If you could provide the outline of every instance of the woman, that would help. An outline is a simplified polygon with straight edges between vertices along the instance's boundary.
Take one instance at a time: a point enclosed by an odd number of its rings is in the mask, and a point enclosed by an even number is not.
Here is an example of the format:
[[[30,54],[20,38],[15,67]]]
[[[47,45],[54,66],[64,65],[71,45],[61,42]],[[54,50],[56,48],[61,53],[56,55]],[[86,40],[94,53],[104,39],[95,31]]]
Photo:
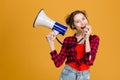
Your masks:
[[[66,65],[62,71],[60,78],[60,80],[90,80],[90,71],[89,71],[91,64],[92,66],[95,59],[98,48],[99,42],[99,37],[96,35],[91,35],[91,27],[88,22],[88,19],[84,11],[77,10],[73,12],[66,18],[66,24],[70,26],[71,29],[76,30],[76,33],[72,36],[66,37],[63,42],[60,53],[58,54],[55,48],[54,44],[54,40],[56,37],[54,32],[52,32],[47,35],[47,39],[51,49],[51,52],[50,52],[52,59],[53,60],[56,67],[60,67],[63,64],[64,60]]]

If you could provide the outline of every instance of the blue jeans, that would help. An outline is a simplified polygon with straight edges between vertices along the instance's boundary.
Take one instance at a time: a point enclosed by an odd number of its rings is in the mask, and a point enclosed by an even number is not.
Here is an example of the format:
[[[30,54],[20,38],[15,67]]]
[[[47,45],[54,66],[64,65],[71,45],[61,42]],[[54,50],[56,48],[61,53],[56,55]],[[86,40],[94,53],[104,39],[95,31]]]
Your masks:
[[[66,65],[62,71],[61,73],[60,80],[90,80],[90,71],[89,70],[79,71],[78,71],[74,69],[68,65]]]

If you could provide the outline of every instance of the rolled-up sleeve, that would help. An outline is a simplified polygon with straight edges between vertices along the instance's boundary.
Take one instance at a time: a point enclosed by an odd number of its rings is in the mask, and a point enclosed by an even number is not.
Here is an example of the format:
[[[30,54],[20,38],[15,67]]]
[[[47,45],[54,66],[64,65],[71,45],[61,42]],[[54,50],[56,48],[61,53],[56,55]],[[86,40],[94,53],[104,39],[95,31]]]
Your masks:
[[[66,50],[67,52],[65,44],[67,43],[67,38],[65,38],[62,46],[61,49],[60,53],[58,54],[56,50],[50,52],[51,57],[56,67],[60,67],[62,65],[66,58],[67,53]]]
[[[99,38],[97,35],[94,35],[90,37],[90,43],[91,51],[90,52],[86,52],[85,56],[85,60],[86,64],[91,65],[93,65],[93,63],[96,57],[96,53],[97,53],[100,39]],[[89,58],[91,55],[91,59],[89,61]]]

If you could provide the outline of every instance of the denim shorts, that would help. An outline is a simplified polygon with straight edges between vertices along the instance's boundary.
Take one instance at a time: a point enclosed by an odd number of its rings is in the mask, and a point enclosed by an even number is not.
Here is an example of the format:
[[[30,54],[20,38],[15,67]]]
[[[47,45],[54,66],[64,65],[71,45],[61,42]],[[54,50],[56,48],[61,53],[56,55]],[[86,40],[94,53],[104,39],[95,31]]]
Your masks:
[[[60,79],[58,80],[90,80],[90,71],[89,70],[79,71],[78,71],[74,69],[68,65],[66,65],[62,71],[60,77]]]

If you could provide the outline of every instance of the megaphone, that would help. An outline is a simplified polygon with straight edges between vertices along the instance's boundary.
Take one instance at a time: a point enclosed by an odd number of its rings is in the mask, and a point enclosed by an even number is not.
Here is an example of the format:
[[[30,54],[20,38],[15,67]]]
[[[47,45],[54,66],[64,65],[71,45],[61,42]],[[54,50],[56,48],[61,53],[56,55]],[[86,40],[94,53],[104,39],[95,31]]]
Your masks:
[[[64,35],[67,29],[67,27],[53,20],[46,16],[46,15],[43,9],[41,9],[35,19],[33,25],[33,27],[40,26],[44,26],[51,29],[55,32],[56,36],[58,34]]]

